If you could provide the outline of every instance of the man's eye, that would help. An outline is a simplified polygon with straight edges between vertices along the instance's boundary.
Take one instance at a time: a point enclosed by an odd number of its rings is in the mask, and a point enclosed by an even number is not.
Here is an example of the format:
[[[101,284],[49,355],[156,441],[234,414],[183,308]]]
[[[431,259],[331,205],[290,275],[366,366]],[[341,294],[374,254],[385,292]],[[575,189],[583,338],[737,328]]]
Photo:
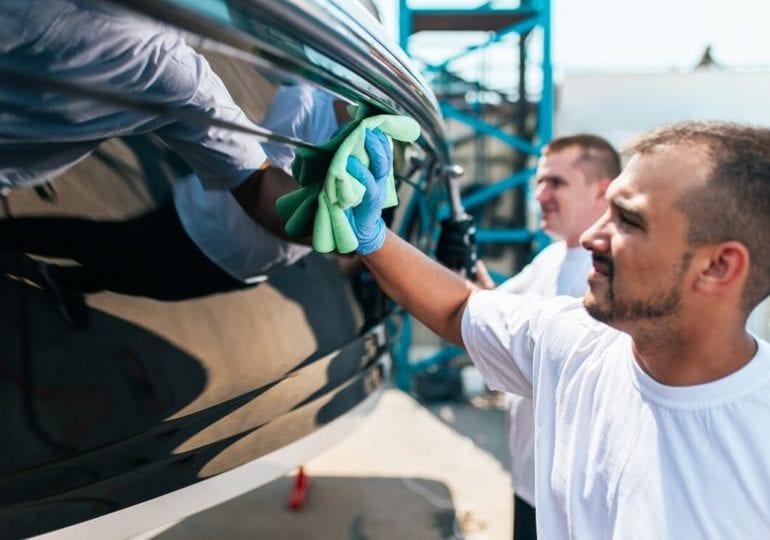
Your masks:
[[[625,227],[632,227],[637,228],[639,225],[634,221],[630,219],[625,215],[623,214],[619,214],[619,223]]]

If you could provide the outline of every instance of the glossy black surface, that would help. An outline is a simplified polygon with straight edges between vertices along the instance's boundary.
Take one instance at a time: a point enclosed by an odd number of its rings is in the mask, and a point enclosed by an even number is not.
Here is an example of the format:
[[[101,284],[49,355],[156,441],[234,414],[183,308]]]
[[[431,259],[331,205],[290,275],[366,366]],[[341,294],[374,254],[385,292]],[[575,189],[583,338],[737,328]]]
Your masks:
[[[116,511],[226,472],[299,440],[351,410],[385,383],[382,321],[387,303],[351,259],[313,254],[290,267],[270,274],[269,281],[256,287],[168,302],[109,290],[87,295],[87,323],[76,329],[64,320],[35,259],[16,250],[0,251],[0,434],[4,446],[0,466],[0,537],[23,537],[50,531]],[[411,114],[423,125],[424,137],[419,141],[428,183],[435,164],[447,158],[447,147],[435,99],[402,53],[342,0],[272,2],[241,0],[231,3],[238,25],[202,18],[192,2],[119,2],[200,33],[189,42],[204,54],[245,114],[258,123],[275,88],[274,74],[300,77],[329,88],[335,93],[385,111]],[[14,189],[6,197],[0,220],[75,216],[86,221],[125,220],[152,211],[168,202],[175,181],[188,170],[181,160],[149,134],[105,141],[91,156],[43,187]],[[27,83],[55,80],[55,74],[37,72]],[[255,71],[255,66],[267,68],[268,75]],[[405,163],[402,155],[396,155],[397,166]]]
[[[344,274],[335,259],[313,254],[254,288],[176,302],[165,302],[107,292],[88,296],[90,319],[86,329],[70,329],[39,285],[37,267],[28,255],[8,253],[2,255],[0,283],[0,396],[4,417],[0,427],[4,448],[0,471],[0,530],[3,537],[28,536],[89,519],[178,489],[248,462],[299,439],[351,409],[382,384],[381,346],[364,325],[364,311],[355,294],[355,280]],[[57,202],[44,202],[32,190],[19,190],[8,196],[13,215],[69,212],[73,206],[86,213],[105,206],[104,194],[116,189],[125,196],[126,206],[132,200],[123,189],[149,194],[145,183],[100,177],[91,184],[80,175],[96,165],[86,162],[54,183]],[[114,159],[126,149],[112,143]]]

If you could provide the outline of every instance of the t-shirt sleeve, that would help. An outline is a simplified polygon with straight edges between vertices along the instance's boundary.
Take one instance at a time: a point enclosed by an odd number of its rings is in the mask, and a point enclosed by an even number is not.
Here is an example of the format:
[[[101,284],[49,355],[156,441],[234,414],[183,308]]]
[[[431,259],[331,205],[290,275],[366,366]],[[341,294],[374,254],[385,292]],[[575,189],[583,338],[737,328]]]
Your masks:
[[[522,293],[526,292],[531,288],[535,271],[531,263],[523,268],[520,272],[500,284],[496,289],[503,292],[512,293]]]
[[[556,291],[556,284],[551,282],[555,279],[556,273],[562,262],[563,256],[563,243],[557,242],[548,245],[527,265],[518,273],[501,284],[495,289],[510,293],[537,293],[549,297],[553,296]],[[553,275],[553,280],[548,278]]]
[[[283,87],[277,91],[261,125],[266,128],[278,134],[304,140],[309,140],[305,133],[310,123],[310,114],[313,108],[312,93],[312,88],[303,85]],[[294,147],[283,143],[268,142],[263,145],[265,152],[272,163],[290,174],[295,152]]]
[[[228,190],[236,187],[264,163],[266,156],[255,135],[209,124],[183,120],[179,120],[163,127],[155,133],[184,159],[200,179],[205,189]],[[178,77],[181,92],[193,76],[193,87],[190,99],[180,106],[181,111],[188,110],[218,120],[222,120],[249,128],[255,127],[233,100],[222,81],[203,57],[181,41],[178,46],[165,52],[172,57],[164,66],[167,89],[171,95],[175,90],[174,78]]]
[[[574,303],[575,299],[564,297],[547,300],[536,294],[513,294],[497,291],[483,291],[472,295],[463,315],[462,326],[462,336],[467,352],[490,388],[531,398],[535,370],[545,329],[549,320],[565,306]]]

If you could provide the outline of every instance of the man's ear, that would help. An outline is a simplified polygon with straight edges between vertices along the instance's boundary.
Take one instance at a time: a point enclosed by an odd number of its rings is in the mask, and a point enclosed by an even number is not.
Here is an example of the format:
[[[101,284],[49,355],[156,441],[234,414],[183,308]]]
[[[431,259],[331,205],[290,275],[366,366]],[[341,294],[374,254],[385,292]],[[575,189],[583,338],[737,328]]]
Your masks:
[[[596,196],[596,201],[601,204],[603,208],[606,204],[606,192],[611,181],[609,178],[602,178],[595,181],[596,189],[597,187]]]
[[[742,243],[735,241],[731,241],[709,246],[700,263],[701,268],[696,283],[696,288],[706,293],[722,293],[737,286],[742,291],[749,272],[750,256],[747,248]]]

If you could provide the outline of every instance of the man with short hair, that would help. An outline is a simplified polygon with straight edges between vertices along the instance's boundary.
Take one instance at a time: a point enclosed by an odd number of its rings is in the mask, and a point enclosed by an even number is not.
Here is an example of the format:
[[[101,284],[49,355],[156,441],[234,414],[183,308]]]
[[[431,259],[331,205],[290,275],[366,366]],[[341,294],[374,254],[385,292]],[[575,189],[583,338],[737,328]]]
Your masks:
[[[749,311],[770,292],[770,256],[767,235],[770,225],[770,129],[726,123],[689,122],[666,127],[644,135],[629,148],[634,156],[607,191],[608,211],[581,236],[581,244],[593,254],[584,301],[483,291],[432,261],[383,227],[376,202],[390,167],[388,146],[372,136],[368,143],[371,172],[353,159],[347,169],[368,185],[364,203],[350,216],[366,250],[362,257],[386,293],[447,340],[464,346],[491,387],[533,398],[535,414],[535,466],[538,533],[542,538],[764,538],[770,536],[770,453],[770,345],[745,331]]]
[[[277,236],[285,236],[283,224],[274,207],[277,197],[294,189],[297,183],[280,168],[272,167],[254,135],[220,127],[223,122],[253,129],[255,125],[247,118],[204,57],[189,47],[180,31],[118,6],[72,0],[37,0],[25,2],[0,2],[0,66],[6,73],[0,79],[0,190],[38,185],[59,175],[92,153],[103,142],[111,138],[148,133],[156,135],[187,163],[206,190],[229,192],[251,218]],[[58,83],[79,85],[143,102],[175,114],[165,114],[77,96],[57,88],[26,84],[22,76],[41,73],[54,74]]]
[[[107,290],[124,294],[145,296],[160,300],[181,300],[247,288],[263,282],[276,270],[294,263],[311,251],[310,247],[283,240],[273,235],[246,214],[229,192],[205,189],[198,176],[190,174],[177,179],[172,197],[158,207],[138,216],[123,220],[95,220],[82,217],[60,216],[31,216],[0,220],[0,252],[8,251],[76,260],[78,265],[61,265],[37,260],[41,284],[53,299],[66,322],[74,328],[84,328],[90,318],[84,295]],[[336,97],[326,92],[306,85],[283,86],[277,91],[262,125],[276,133],[315,143],[325,142],[348,116],[338,112]],[[289,173],[294,156],[294,147],[268,142],[263,148],[272,165]]]
[[[121,221],[99,221],[73,216],[31,217],[0,220],[0,250],[76,259],[82,266],[59,266],[38,262],[39,279],[70,326],[81,328],[87,324],[88,310],[82,295],[106,289],[165,300],[176,300],[239,289],[264,280],[269,269],[296,261],[310,249],[290,242],[275,208],[276,198],[297,188],[288,171],[292,152],[276,152],[276,145],[260,145],[255,135],[222,127],[221,123],[256,129],[233,99],[225,85],[203,56],[191,48],[178,30],[118,6],[72,0],[37,0],[0,3],[0,72],[0,140],[0,191],[37,185],[53,179],[88,156],[103,142],[111,138],[152,133],[159,138],[195,172],[178,180],[173,199],[146,213]],[[277,91],[280,102],[262,123],[289,136],[314,133],[313,142],[325,142],[337,128],[333,96],[325,97],[312,115],[312,87],[303,92]],[[135,108],[72,94],[57,87],[24,84],[24,76],[44,72],[61,82],[143,102],[150,108]]]
[[[577,134],[555,139],[543,148],[535,176],[535,198],[539,204],[541,213],[540,227],[557,240],[543,249],[532,261],[517,274],[500,285],[497,290],[513,293],[536,293],[548,298],[559,295],[582,297],[588,289],[586,277],[592,263],[590,253],[579,244],[580,235],[606,211],[605,193],[610,183],[620,172],[620,157],[609,142],[599,136],[588,134]],[[519,540],[536,539],[534,456],[534,413],[532,399],[508,393],[509,415],[509,443],[512,483],[514,490],[514,539]],[[488,275],[483,264],[480,260],[477,269],[478,276],[483,279]]]

